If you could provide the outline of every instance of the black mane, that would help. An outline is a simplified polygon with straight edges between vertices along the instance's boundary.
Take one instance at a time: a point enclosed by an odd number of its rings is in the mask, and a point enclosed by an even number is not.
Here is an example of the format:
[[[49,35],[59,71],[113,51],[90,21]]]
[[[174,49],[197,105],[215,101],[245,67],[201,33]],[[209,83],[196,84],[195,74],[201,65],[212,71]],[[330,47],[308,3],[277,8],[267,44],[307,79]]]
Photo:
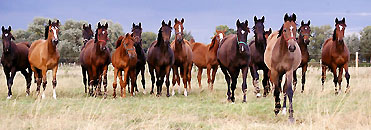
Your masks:
[[[48,38],[49,29],[49,25],[46,25],[45,28],[45,40],[49,39]]]
[[[158,47],[160,42],[163,42],[162,33],[162,26],[159,30],[157,38],[157,42],[155,46],[156,47]]]

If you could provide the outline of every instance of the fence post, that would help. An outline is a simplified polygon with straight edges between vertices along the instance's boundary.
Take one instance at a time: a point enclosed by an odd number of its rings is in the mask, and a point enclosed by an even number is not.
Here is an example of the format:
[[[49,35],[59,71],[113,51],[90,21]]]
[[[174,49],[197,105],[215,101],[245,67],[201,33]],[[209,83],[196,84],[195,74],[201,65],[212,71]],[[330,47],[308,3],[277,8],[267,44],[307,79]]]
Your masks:
[[[357,52],[356,51],[356,56],[355,60],[356,64],[356,73],[358,76],[358,66],[359,58],[358,57],[359,53]]]

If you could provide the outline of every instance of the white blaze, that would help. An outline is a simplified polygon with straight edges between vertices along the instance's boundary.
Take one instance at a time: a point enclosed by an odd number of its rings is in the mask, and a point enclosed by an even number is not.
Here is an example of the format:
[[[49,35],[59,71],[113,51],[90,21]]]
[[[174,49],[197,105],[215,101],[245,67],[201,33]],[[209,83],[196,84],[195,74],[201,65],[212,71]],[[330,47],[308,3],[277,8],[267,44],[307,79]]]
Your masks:
[[[241,30],[241,33],[244,34],[246,32],[243,30]]]
[[[6,32],[5,34],[6,38],[8,35]]]
[[[343,29],[343,26],[341,25],[339,25],[340,31],[344,30]]]
[[[57,39],[58,39],[56,32],[56,28],[54,27],[51,29],[53,30],[54,38]]]
[[[223,34],[221,33],[219,33],[220,40],[224,39],[223,38]]]
[[[294,27],[290,26],[291,36],[292,38],[293,36],[293,30],[292,32],[293,28]]]
[[[179,25],[178,30],[178,32],[181,32],[181,25]]]

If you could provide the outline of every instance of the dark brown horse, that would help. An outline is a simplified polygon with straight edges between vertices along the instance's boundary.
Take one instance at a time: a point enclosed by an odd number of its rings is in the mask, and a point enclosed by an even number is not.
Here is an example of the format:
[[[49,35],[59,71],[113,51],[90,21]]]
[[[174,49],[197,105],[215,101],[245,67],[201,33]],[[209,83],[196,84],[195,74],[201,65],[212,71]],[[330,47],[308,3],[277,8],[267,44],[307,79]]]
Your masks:
[[[250,66],[251,75],[253,78],[253,84],[255,88],[255,93],[257,97],[261,97],[258,81],[259,83],[259,77],[258,70],[263,70],[264,73],[263,84],[264,91],[263,96],[266,97],[270,90],[269,77],[268,73],[269,71],[268,67],[265,65],[264,60],[264,54],[267,44],[266,35],[268,35],[272,32],[270,30],[266,32],[264,29],[264,22],[265,18],[264,15],[261,19],[257,19],[255,15],[254,20],[255,26],[254,24],[253,30],[255,35],[254,36],[255,40],[251,41],[249,45],[251,53],[251,61],[249,66]]]
[[[104,92],[104,97],[108,96],[107,95],[107,74],[108,66],[110,62],[110,53],[107,47],[106,46],[108,39],[108,26],[107,22],[104,26],[102,26],[99,21],[95,34],[95,39],[93,40],[89,40],[86,44],[86,45],[81,52],[79,58],[82,69],[83,76],[86,72],[88,72],[89,82],[89,95],[93,96],[94,95],[96,96],[102,92],[100,92],[101,88],[101,83],[103,78]],[[95,89],[94,94],[93,92],[93,88]],[[85,86],[85,90],[86,92],[86,88]],[[84,84],[86,84],[85,81]]]
[[[83,38],[83,48],[82,46],[81,51],[85,46],[87,42],[93,38],[94,34],[91,28],[91,24],[90,23],[87,27],[84,23],[83,26],[82,34]]]
[[[34,76],[38,79],[36,81],[37,83],[37,92],[39,95],[40,91],[41,82],[43,82],[43,92],[41,98],[45,98],[45,91],[47,83],[47,79],[46,74],[47,74],[47,70],[52,70],[53,72],[53,78],[52,82],[53,86],[53,98],[56,99],[56,92],[55,90],[57,83],[56,75],[58,67],[58,63],[60,56],[58,51],[56,47],[59,41],[58,37],[59,27],[59,19],[58,21],[52,23],[49,19],[49,23],[47,27],[46,25],[46,30],[45,34],[46,40],[41,39],[33,42],[29,50],[28,59],[30,63],[31,68],[34,72]]]
[[[193,47],[192,50],[193,55],[192,60],[194,64],[198,67],[198,73],[197,77],[199,85],[200,89],[201,88],[201,84],[202,72],[205,67],[207,70],[208,84],[208,88],[213,89],[213,85],[215,80],[215,76],[218,68],[217,55],[217,49],[218,51],[220,41],[225,37],[225,31],[222,31],[216,30],[216,33],[212,39],[210,44],[205,45],[205,44],[197,42],[191,42]],[[211,70],[212,68],[212,77],[210,76]]]
[[[175,59],[174,58],[174,53],[170,47],[170,40],[172,27],[171,26],[171,22],[170,19],[167,25],[163,20],[162,22],[162,26],[159,30],[157,40],[153,42],[148,50],[148,58],[147,60],[151,77],[152,85],[151,94],[153,94],[154,83],[156,82],[156,83],[157,89],[157,96],[161,96],[162,86],[165,77],[166,75],[166,81],[165,81],[167,89],[167,95],[165,96],[170,97],[169,90],[170,83],[169,78],[169,73],[171,68],[174,63]],[[155,75],[157,79],[157,81],[155,80]],[[156,75],[154,73],[155,71]]]
[[[247,83],[246,82],[247,75],[250,62],[250,51],[249,47],[247,43],[247,36],[250,31],[248,27],[248,21],[243,22],[241,23],[238,19],[236,23],[237,27],[237,35],[235,34],[231,34],[225,37],[221,42],[219,48],[217,52],[217,58],[222,71],[224,73],[228,88],[227,97],[228,95],[228,101],[232,101],[234,104],[235,100],[234,92],[236,88],[238,75],[239,75],[240,69],[242,70],[243,80],[242,86],[243,98],[243,102],[246,102]],[[232,83],[230,86],[230,81],[232,81]],[[232,88],[232,93],[231,91]]]
[[[285,93],[284,98],[282,114],[286,114],[286,94],[289,99],[289,119],[292,123],[294,121],[293,114],[292,100],[293,96],[292,82],[293,78],[293,71],[297,69],[300,64],[301,60],[301,53],[298,45],[296,41],[296,15],[292,14],[290,17],[287,13],[284,17],[284,23],[281,28],[279,32],[275,32],[271,34],[268,38],[268,44],[266,50],[264,54],[264,61],[271,72],[270,74],[270,78],[273,83],[274,87],[275,109],[274,111],[277,116],[281,108],[280,101],[280,94],[282,90],[281,87],[281,80],[284,74],[286,75],[285,86],[284,84],[283,92]]]
[[[145,74],[146,57],[145,53],[142,47],[142,40],[141,36],[142,34],[142,30],[141,23],[140,23],[137,25],[136,26],[133,22],[132,29],[132,34],[134,39],[135,45],[134,43],[135,51],[137,56],[136,71],[136,76],[138,76],[140,72],[142,77],[141,83],[142,83],[143,91],[144,95],[146,93],[145,86],[145,77],[144,72]],[[135,83],[135,91],[139,92],[138,91],[138,89]]]
[[[341,90],[341,85],[342,79],[343,69],[345,69],[345,77],[347,81],[347,88],[345,92],[349,92],[349,82],[350,76],[348,70],[348,63],[350,55],[348,48],[345,43],[343,39],[346,26],[345,19],[344,17],[340,22],[336,17],[335,22],[335,27],[333,37],[328,39],[323,45],[322,50],[322,91],[326,76],[326,67],[329,67],[332,72],[334,76],[334,80],[333,81],[335,85],[335,94],[337,94],[342,91]],[[339,73],[337,76],[337,68],[339,68]],[[339,85],[339,91],[337,88],[337,82]]]
[[[132,34],[127,33],[125,36],[120,36],[118,40],[116,42],[116,50],[112,55],[112,64],[114,67],[114,71],[113,92],[113,97],[116,97],[117,77],[118,76],[120,81],[121,91],[121,97],[125,97],[126,95],[125,89],[127,84],[129,80],[128,79],[130,75],[130,77],[132,85],[130,92],[132,97],[133,95],[134,89],[136,85],[136,70],[137,56],[136,51],[134,46],[135,42],[135,39]],[[122,80],[122,71],[124,71],[124,80]]]
[[[301,51],[301,55],[302,57],[301,62],[299,68],[301,67],[302,69],[302,88],[301,92],[302,94],[304,90],[305,80],[305,76],[307,69],[309,60],[309,56],[308,47],[310,41],[309,39],[311,35],[310,23],[310,19],[307,23],[308,24],[304,24],[304,21],[301,21],[301,25],[298,30],[299,36],[297,40],[299,46]],[[297,78],[296,73],[296,69],[293,73],[293,79],[294,91],[296,90]]]
[[[183,80],[184,89],[184,95],[187,96],[187,89],[191,90],[191,79],[192,59],[192,49],[189,44],[191,44],[189,42],[184,39],[183,38],[184,36],[183,31],[184,29],[183,25],[184,21],[183,17],[179,22],[176,17],[174,26],[175,32],[175,39],[171,44],[171,48],[174,52],[175,62],[172,68],[173,72],[173,78],[172,82],[173,86],[173,90],[172,95],[174,95],[175,84],[177,83],[177,85],[180,86],[180,79],[178,72],[178,67],[180,70],[180,74]],[[180,87],[178,87],[178,92],[179,90]],[[188,84],[189,88],[187,86]]]
[[[31,77],[32,73],[28,59],[29,44],[28,42],[24,42],[16,44],[12,41],[10,40],[15,40],[11,32],[11,26],[9,26],[6,30],[3,25],[2,28],[2,33],[3,51],[1,59],[1,61],[6,77],[8,89],[8,95],[7,99],[11,99],[12,95],[11,86],[12,88],[14,78],[17,71],[21,71],[21,72],[24,76],[26,80],[26,90],[27,96],[29,95],[30,91],[31,81]]]

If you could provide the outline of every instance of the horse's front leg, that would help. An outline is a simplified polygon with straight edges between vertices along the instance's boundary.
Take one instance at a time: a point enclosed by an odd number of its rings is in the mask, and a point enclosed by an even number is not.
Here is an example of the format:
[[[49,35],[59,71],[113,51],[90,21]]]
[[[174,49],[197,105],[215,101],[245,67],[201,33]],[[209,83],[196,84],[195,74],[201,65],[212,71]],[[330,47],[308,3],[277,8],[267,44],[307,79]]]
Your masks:
[[[172,83],[173,86],[172,89],[173,87],[172,92],[172,96],[176,95],[175,94],[175,89],[176,87],[178,90],[179,95],[180,93],[180,87],[179,89],[180,86],[180,80],[178,72],[178,67],[175,65],[174,64],[172,68],[173,72],[173,76]],[[178,84],[177,88],[176,86],[175,87],[176,83],[178,83]]]
[[[239,70],[232,70],[228,71],[230,72],[232,82],[231,85],[231,90],[232,94],[231,95],[231,100],[233,104],[235,101],[235,91],[237,83],[238,73],[239,75]],[[246,80],[245,81],[246,83]]]
[[[334,81],[335,89],[335,95],[337,95],[339,93],[337,87],[338,78],[337,77],[337,67],[334,63],[331,67],[331,68],[334,78],[333,83]]]
[[[348,64],[347,62],[344,66],[345,72],[345,76],[347,83],[346,89],[345,93],[349,92],[350,87],[349,86],[350,75],[348,71]]]
[[[53,88],[53,98],[56,99],[57,95],[56,94],[56,90],[57,80],[56,76],[58,68],[58,65],[57,65],[52,69],[53,73],[53,78],[52,82]]]
[[[221,65],[221,69],[225,77],[225,79],[227,83],[227,100],[230,101],[231,99],[230,84],[230,80],[231,82],[230,78],[229,73],[228,75],[227,68],[222,66]]]
[[[26,71],[26,69],[22,70],[21,69],[22,76],[23,74],[26,80],[26,85],[27,83],[26,88],[26,95],[27,97],[30,93],[31,79],[32,81],[31,77],[32,75]]]
[[[294,112],[293,107],[293,101],[292,103],[293,94],[292,83],[293,77],[293,73],[292,71],[288,71],[287,73],[286,71],[286,85],[285,83],[286,89],[285,88],[286,92],[285,93],[287,94],[289,101],[289,121],[293,123],[294,122],[293,113]]]
[[[324,89],[324,83],[326,79],[326,65],[322,65],[322,75],[321,79],[322,85],[322,92]]]
[[[202,87],[201,83],[202,75],[203,68],[202,67],[198,67],[198,73],[197,77],[200,90]],[[207,70],[208,76],[208,81],[210,78],[210,73],[209,75],[210,71],[209,69]],[[209,84],[209,81],[208,82]]]
[[[210,89],[213,90],[213,85],[215,80],[216,74],[218,67],[216,66],[211,69],[213,69],[212,74],[211,85]]]
[[[251,75],[253,78],[253,82],[252,80],[253,84],[253,85],[255,88],[254,94],[255,93],[257,98],[258,98],[262,95],[260,94],[259,81],[259,75],[257,71],[257,67],[256,65],[252,65],[250,69],[251,71]]]
[[[6,67],[4,67],[4,72],[6,76],[7,83],[8,89],[8,95],[7,99],[11,99],[12,95],[11,89],[11,85],[9,88],[10,76],[10,70]]]
[[[136,69],[134,68],[135,69],[131,69],[127,70],[129,71],[130,80],[131,82],[131,86],[130,90],[131,88],[130,93],[132,97],[135,90],[133,89],[137,88],[136,79],[137,78],[136,75]]]
[[[248,67],[244,67],[243,69],[242,67],[243,81],[242,86],[243,98],[243,102],[246,102],[246,97],[247,89],[247,85],[246,80],[248,71]],[[258,98],[258,95],[257,96]]]
[[[42,75],[43,91],[41,97],[42,99],[45,98],[45,93],[47,82],[47,77],[46,72],[47,74],[47,69],[48,68],[44,67],[41,69]]]
[[[118,68],[114,68],[114,73],[113,86],[113,97],[116,98],[116,94],[117,82],[117,78],[119,69]],[[121,80],[120,81],[121,83]]]
[[[170,71],[171,67],[169,66],[167,66],[165,72],[166,70],[166,81],[165,81],[167,89],[167,95],[165,96],[170,97],[169,89],[171,88],[169,88],[170,84],[170,78],[169,80],[170,75]]]
[[[107,96],[107,77],[108,69],[108,65],[106,65],[105,67],[104,65],[103,72],[103,79],[104,93],[104,98],[108,97]]]
[[[293,71],[293,84],[294,88],[293,91],[297,90],[296,89],[297,81],[297,77],[296,73],[297,69]]]
[[[264,74],[262,75],[264,76],[263,79],[262,83],[263,81],[264,90],[263,97],[265,97],[269,94],[270,90],[269,76],[268,72],[269,74],[269,70],[270,69],[266,68],[264,69],[263,70]]]
[[[343,71],[343,66],[341,66],[340,68],[339,66],[339,71],[338,80],[339,88],[339,92],[341,92],[341,86]]]
[[[306,78],[306,73],[308,65],[309,64],[305,64],[302,68],[302,88],[301,93],[305,92],[304,91],[305,82]]]
[[[188,74],[188,66],[183,66],[183,73],[181,73],[184,87],[184,96],[188,96],[187,90],[188,86],[187,88]],[[189,90],[191,89],[190,87]],[[180,69],[182,69],[181,67]]]
[[[154,93],[153,88],[154,90],[155,79],[156,81],[154,73],[154,67],[150,65],[149,66],[149,71],[151,78],[152,87],[150,93],[151,94],[152,94]]]
[[[126,97],[126,88],[128,80],[129,67],[125,67],[127,68],[124,68],[124,73],[123,77],[124,75],[124,80],[122,81],[123,80],[120,81],[121,91],[121,97],[124,97],[122,98]],[[119,78],[122,79],[122,72],[119,72]]]
[[[142,78],[141,81],[143,89],[143,93],[146,94],[145,83],[145,74],[144,76],[145,72],[145,67],[142,67],[140,70]]]

